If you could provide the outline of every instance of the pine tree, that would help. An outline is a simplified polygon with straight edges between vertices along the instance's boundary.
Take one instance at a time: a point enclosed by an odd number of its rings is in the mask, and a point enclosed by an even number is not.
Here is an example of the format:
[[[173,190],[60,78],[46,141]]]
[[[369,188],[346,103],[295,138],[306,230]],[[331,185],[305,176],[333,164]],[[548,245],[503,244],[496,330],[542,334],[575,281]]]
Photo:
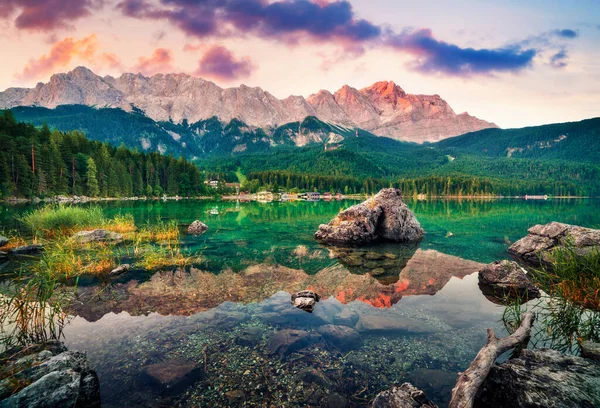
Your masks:
[[[92,197],[96,197],[99,195],[100,191],[97,178],[97,170],[96,165],[94,159],[90,157],[87,162],[86,182],[87,186],[87,194]]]

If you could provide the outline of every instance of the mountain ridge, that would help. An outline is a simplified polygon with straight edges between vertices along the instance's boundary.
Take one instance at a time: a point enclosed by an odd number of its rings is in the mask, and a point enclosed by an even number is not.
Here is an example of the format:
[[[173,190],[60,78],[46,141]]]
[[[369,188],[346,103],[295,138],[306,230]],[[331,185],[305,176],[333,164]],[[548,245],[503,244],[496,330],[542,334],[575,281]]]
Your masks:
[[[315,116],[323,121],[363,129],[379,136],[385,136],[400,140],[416,142],[432,142],[486,128],[496,128],[496,125],[466,114],[456,114],[444,99],[437,95],[418,95],[408,94],[392,81],[381,81],[359,90],[346,84],[334,93],[322,90],[307,97],[293,95],[281,100],[261,88],[243,85],[232,88],[222,88],[210,81],[185,74],[159,74],[149,77],[139,74],[125,73],[118,77],[107,76],[101,77],[84,67],[78,67],[67,73],[54,74],[47,83],[39,83],[33,88],[9,88],[0,94],[0,109],[8,109],[20,106],[36,106],[52,108],[62,105],[81,105],[120,108],[128,112],[138,108],[155,121],[181,123],[185,120],[191,123],[216,117],[225,123],[237,118],[250,126],[263,128],[280,126],[292,122],[300,122],[309,116]]]

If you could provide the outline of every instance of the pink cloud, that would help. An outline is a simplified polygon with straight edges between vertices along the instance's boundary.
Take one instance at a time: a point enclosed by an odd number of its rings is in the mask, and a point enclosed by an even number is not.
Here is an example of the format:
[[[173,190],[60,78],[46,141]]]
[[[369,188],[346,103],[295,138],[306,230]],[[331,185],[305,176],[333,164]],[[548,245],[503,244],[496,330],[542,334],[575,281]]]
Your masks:
[[[163,48],[157,48],[150,57],[138,57],[138,63],[131,68],[135,72],[139,72],[144,75],[151,76],[158,73],[166,73],[174,71],[172,54],[170,50]]]
[[[91,14],[93,10],[100,8],[104,4],[104,0],[0,0],[0,18],[6,19],[15,17],[14,24],[19,29],[34,31],[50,31],[59,28],[65,28],[70,27],[73,21]]]
[[[31,59],[26,65],[21,73],[16,75],[19,79],[29,80],[36,79],[54,73],[56,69],[65,67],[75,58],[91,62],[97,51],[98,45],[96,35],[94,34],[78,41],[70,37],[57,42],[53,44],[49,52],[36,59]]]

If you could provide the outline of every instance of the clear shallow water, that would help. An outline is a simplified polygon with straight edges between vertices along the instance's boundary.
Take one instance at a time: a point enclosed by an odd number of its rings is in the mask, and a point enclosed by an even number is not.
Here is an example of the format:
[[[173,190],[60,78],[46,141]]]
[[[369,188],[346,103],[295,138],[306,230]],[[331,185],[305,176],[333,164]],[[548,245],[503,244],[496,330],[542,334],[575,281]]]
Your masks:
[[[341,406],[343,398],[352,406],[365,406],[379,390],[407,380],[424,390],[439,404],[447,403],[457,372],[465,369],[485,341],[487,327],[494,327],[499,335],[506,334],[500,320],[504,309],[487,300],[478,289],[476,272],[482,263],[507,258],[506,248],[533,224],[559,221],[591,227],[600,226],[597,200],[532,201],[508,200],[480,201],[444,201],[408,202],[428,234],[419,246],[387,245],[371,247],[364,251],[340,251],[318,245],[311,237],[317,227],[353,202],[245,203],[188,201],[172,202],[114,202],[101,204],[109,216],[120,212],[133,214],[137,224],[176,219],[184,226],[199,218],[209,226],[209,231],[200,237],[182,235],[182,242],[189,254],[201,254],[205,262],[190,270],[177,272],[135,273],[103,282],[92,280],[79,288],[80,300],[72,307],[75,317],[65,331],[65,342],[69,348],[86,351],[100,377],[103,406],[168,406],[179,404],[189,406]],[[323,296],[312,314],[292,308],[289,294],[309,287]],[[4,227],[20,227],[13,218],[32,207],[3,207],[0,218]],[[357,333],[334,336],[330,325],[352,328]],[[217,206],[219,214],[209,214]]]

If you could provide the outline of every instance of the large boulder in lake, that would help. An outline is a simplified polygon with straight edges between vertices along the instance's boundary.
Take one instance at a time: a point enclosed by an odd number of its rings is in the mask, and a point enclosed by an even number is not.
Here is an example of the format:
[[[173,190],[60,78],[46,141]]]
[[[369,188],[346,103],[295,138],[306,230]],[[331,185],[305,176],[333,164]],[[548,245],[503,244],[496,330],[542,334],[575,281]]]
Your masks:
[[[419,241],[423,236],[424,232],[413,213],[402,200],[399,189],[389,188],[381,190],[378,194],[362,203],[353,206],[341,212],[327,225],[323,224],[319,226],[319,230],[315,233],[315,237],[319,242],[331,244],[364,245],[379,240],[388,240],[402,242]]]
[[[557,351],[549,349],[530,350],[524,349],[517,358],[511,359],[501,364],[492,367],[487,377],[481,386],[475,400],[474,407],[519,408],[548,407],[560,408],[581,407],[600,407],[600,362],[585,358],[561,354]]]
[[[200,235],[204,233],[208,228],[208,226],[202,222],[198,220],[196,220],[190,224],[188,228],[188,233],[196,235]]]
[[[583,255],[589,252],[594,248],[600,248],[600,230],[587,228],[556,222],[552,222],[544,225],[535,225],[528,230],[528,235],[511,245],[508,250],[511,255],[521,260],[528,265],[535,266],[539,266],[544,263],[550,262],[550,253],[554,248],[561,247],[569,244],[573,245],[577,254]]]
[[[2,371],[8,375],[0,382],[0,407],[5,408],[29,407],[46,408],[56,407],[91,408],[100,407],[100,393],[98,376],[92,369],[84,353],[73,351],[68,351],[61,343],[52,342],[41,345],[28,346],[19,350],[10,350],[1,355],[4,367]]]
[[[540,297],[540,290],[531,282],[524,269],[522,268],[514,261],[503,260],[493,262],[480,270],[478,274],[479,282],[479,286],[483,294],[494,303],[501,304],[517,300],[522,304],[530,300],[535,299]]]

